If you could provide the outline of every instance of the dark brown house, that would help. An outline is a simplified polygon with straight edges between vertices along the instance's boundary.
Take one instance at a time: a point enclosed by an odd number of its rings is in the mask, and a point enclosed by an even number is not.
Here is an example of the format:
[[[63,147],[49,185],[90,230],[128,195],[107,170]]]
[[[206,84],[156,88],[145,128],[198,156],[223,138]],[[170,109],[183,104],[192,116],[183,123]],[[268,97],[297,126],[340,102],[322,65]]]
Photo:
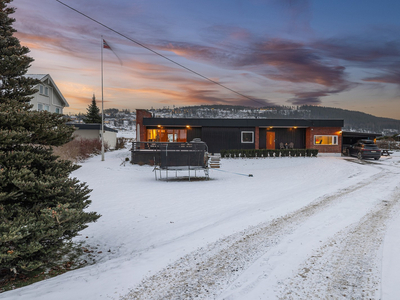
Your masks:
[[[288,147],[288,145],[295,149],[318,149],[320,153],[341,153],[342,145],[342,128],[344,124],[344,120],[330,119],[214,119],[192,118],[153,118],[151,113],[145,110],[137,110],[137,117],[136,121],[137,137],[137,142],[189,142],[198,137],[207,144],[210,153],[218,153],[222,150],[235,149],[276,149]]]

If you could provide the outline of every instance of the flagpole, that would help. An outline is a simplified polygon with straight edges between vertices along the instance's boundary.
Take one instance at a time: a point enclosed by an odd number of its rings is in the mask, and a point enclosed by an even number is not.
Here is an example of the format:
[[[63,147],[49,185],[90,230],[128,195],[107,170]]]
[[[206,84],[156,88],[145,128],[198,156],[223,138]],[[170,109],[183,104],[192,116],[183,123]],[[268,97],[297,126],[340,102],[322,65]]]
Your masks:
[[[103,37],[101,34],[101,84],[102,102],[102,115],[101,134],[101,161],[104,161],[104,105],[103,86],[103,46],[104,48],[103,41]]]

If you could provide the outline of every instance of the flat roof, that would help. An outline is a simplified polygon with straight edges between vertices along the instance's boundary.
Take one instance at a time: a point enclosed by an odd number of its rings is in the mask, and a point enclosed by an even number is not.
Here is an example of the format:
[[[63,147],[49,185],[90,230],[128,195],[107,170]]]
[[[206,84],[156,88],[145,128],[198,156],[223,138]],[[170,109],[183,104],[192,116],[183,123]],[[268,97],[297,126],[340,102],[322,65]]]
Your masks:
[[[359,138],[361,139],[365,137],[366,138],[373,138],[382,136],[382,134],[380,133],[371,133],[357,132],[343,131],[342,134],[343,137],[350,137]]]
[[[148,126],[155,126],[159,125],[164,126],[180,126],[203,127],[271,127],[291,127],[295,126],[300,127],[344,127],[344,120],[336,119],[220,119],[198,118],[143,118],[143,125]]]
[[[80,123],[74,123],[68,122],[67,125],[73,126],[81,130],[101,130],[101,123],[90,123],[86,124]],[[114,132],[118,132],[118,130],[104,126],[104,130],[107,131]]]

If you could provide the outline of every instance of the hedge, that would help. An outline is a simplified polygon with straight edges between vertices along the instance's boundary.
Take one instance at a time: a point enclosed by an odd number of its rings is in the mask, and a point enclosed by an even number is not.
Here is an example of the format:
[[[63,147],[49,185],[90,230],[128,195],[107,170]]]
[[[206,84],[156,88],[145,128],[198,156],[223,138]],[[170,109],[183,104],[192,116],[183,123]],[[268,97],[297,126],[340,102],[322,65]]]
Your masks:
[[[318,149],[277,149],[273,150],[263,149],[233,149],[229,150],[221,150],[220,154],[222,158],[251,158],[258,157],[256,158],[275,157],[316,157],[318,153]]]

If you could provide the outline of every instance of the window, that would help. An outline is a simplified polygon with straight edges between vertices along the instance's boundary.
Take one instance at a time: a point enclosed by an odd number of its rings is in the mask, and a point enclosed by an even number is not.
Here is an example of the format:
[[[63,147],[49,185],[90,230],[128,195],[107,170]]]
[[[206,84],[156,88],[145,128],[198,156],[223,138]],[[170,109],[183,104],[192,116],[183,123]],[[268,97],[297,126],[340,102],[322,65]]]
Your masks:
[[[338,145],[338,136],[336,135],[315,135],[314,138],[314,145]]]
[[[61,112],[60,108],[56,107],[55,112],[59,114],[61,113]]]
[[[42,85],[39,85],[39,93],[42,95],[49,96],[49,88]]]
[[[254,143],[254,132],[252,131],[242,131],[241,134],[241,142],[244,143]]]
[[[49,111],[50,111],[50,109],[49,105],[39,103],[38,106],[38,111],[44,111],[42,110]]]
[[[187,140],[187,130],[185,129],[148,129],[147,132],[147,141],[164,142],[186,142]]]

